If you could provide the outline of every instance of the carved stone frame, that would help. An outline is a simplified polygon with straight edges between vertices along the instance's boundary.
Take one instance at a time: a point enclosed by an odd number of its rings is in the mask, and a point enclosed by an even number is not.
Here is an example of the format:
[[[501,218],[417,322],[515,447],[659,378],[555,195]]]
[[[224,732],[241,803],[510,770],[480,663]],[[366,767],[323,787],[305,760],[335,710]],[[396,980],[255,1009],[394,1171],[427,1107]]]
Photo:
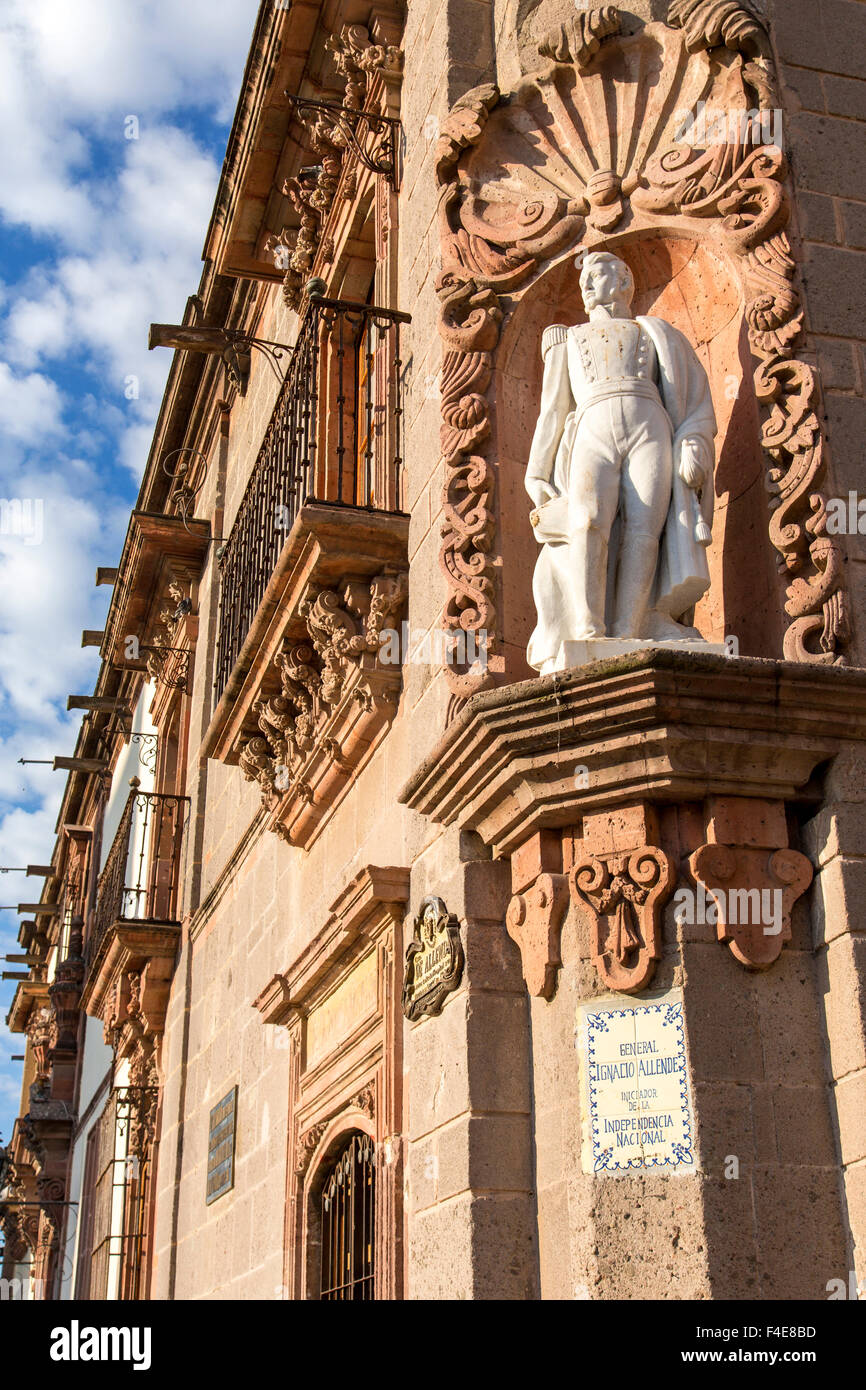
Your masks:
[[[289,1039],[289,1112],[283,1282],[288,1299],[316,1299],[319,1285],[318,1198],[328,1160],[352,1132],[368,1133],[375,1143],[377,1164],[375,1298],[400,1299],[403,1287],[402,1016],[400,1008],[402,923],[409,891],[408,869],[367,866],[357,874],[335,901],[325,924],[285,974],[275,976],[254,1002],[264,1022],[287,1027]],[[316,1008],[350,980],[357,968],[374,960],[377,985],[376,1006],[353,1024],[313,1065],[308,1065],[307,1025]]]

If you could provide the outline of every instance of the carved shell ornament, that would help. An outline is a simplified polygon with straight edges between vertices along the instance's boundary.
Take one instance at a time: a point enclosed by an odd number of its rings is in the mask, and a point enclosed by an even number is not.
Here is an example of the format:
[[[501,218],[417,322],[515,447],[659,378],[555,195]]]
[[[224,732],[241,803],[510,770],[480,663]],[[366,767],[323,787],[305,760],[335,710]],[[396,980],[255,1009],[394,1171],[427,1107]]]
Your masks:
[[[842,556],[826,529],[826,509],[820,490],[825,470],[814,370],[792,356],[802,325],[802,309],[793,283],[795,267],[785,230],[789,214],[785,158],[769,119],[777,102],[769,39],[756,15],[739,0],[670,0],[667,23],[649,23],[633,34],[623,35],[622,14],[612,4],[578,12],[539,43],[540,66],[507,94],[486,83],[461,97],[442,126],[436,152],[442,258],[440,327],[445,349],[441,379],[441,439],[446,471],[441,559],[449,590],[442,623],[447,630],[485,631],[489,659],[484,670],[447,668],[447,679],[458,702],[496,680],[498,557],[494,552],[496,467],[485,455],[490,428],[490,385],[502,321],[546,261],[568,250],[601,246],[613,231],[666,229],[701,237],[708,223],[741,277],[758,400],[767,410],[761,441],[769,459],[766,477],[771,513],[769,532],[786,585],[784,657],[800,661],[841,663],[848,634],[847,600],[842,585]],[[695,121],[707,110],[732,113],[725,131],[701,142]]]

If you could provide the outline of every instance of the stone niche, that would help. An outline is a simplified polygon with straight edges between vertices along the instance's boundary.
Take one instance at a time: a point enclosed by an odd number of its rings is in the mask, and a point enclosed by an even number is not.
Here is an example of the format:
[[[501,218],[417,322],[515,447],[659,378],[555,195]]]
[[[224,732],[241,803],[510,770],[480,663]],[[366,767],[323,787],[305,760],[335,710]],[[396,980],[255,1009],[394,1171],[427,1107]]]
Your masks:
[[[541,384],[540,334],[550,322],[578,323],[583,316],[573,258],[586,250],[610,250],[630,263],[637,284],[636,310],[661,315],[688,335],[709,374],[719,423],[710,593],[698,607],[695,622],[704,635],[736,638],[739,652],[823,664],[844,663],[851,628],[841,548],[828,531],[822,488],[826,473],[817,375],[797,354],[804,313],[795,284],[796,262],[785,230],[790,214],[785,153],[772,136],[778,100],[770,39],[752,9],[724,0],[671,0],[664,23],[611,5],[574,10],[536,38],[536,62],[505,88],[487,82],[462,95],[442,125],[436,153],[442,269],[437,285],[444,352],[441,379],[442,445],[445,467],[442,564],[447,586],[445,629],[485,632],[488,660],[484,670],[450,668],[445,675],[456,700],[527,674],[524,653],[533,610],[525,577],[535,557],[522,478]],[[700,112],[737,113],[737,130],[701,133]],[[537,6],[525,19],[548,19],[548,7]]]
[[[710,379],[717,421],[713,541],[708,553],[712,586],[695,611],[694,624],[709,643],[735,637],[742,655],[760,655],[779,650],[782,639],[782,597],[766,537],[769,520],[758,406],[747,371],[749,349],[742,291],[727,254],[711,243],[660,234],[619,241],[613,237],[605,244],[628,264],[635,278],[634,314],[659,316],[681,330],[692,344]],[[542,332],[551,322],[574,324],[586,321],[573,254],[565,255],[545,271],[521,301],[503,329],[491,389],[497,402],[492,421],[493,446],[498,460],[502,505],[509,510],[509,521],[501,526],[502,586],[502,641],[517,677],[531,674],[520,659],[535,621],[532,603],[525,598],[526,576],[534,567],[538,548],[528,520],[530,505],[522,484],[541,392],[542,359],[539,348]]]

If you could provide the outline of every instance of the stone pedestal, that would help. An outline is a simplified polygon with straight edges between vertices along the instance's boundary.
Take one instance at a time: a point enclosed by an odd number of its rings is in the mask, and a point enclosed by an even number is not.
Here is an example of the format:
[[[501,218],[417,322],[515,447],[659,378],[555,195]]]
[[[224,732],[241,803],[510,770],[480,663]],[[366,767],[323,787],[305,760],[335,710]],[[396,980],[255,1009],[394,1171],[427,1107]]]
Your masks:
[[[475,696],[403,792],[404,799],[437,820],[475,832],[496,860],[510,860],[512,896],[501,928],[519,947],[530,1012],[527,1040],[539,1294],[545,1298],[826,1298],[831,1279],[845,1279],[857,1215],[840,1191],[837,1146],[849,1157],[848,1187],[857,1196],[857,1136],[846,1106],[858,1083],[857,1002],[837,989],[831,1020],[821,997],[831,962],[813,945],[812,851],[820,842],[821,776],[828,763],[866,736],[866,672],[690,655],[658,649]],[[660,1001],[682,1020],[693,1162],[652,1165],[641,1159],[624,1173],[586,1167],[586,1094],[593,1054],[578,1046],[585,1006],[594,1001]],[[496,1053],[498,1037],[491,1029],[476,1055],[466,1052],[470,1072]],[[849,895],[846,908],[852,950],[862,925]],[[826,846],[821,875],[847,875]],[[852,1044],[843,1058],[842,1019],[848,1010]],[[829,1033],[834,1089],[826,1060]],[[838,951],[833,971],[847,968]]]
[[[592,663],[647,650],[666,649],[684,654],[688,653],[726,656],[725,644],[709,643],[702,640],[660,641],[636,639],[600,638],[586,641],[567,641],[562,643],[557,657],[548,674],[570,670]]]

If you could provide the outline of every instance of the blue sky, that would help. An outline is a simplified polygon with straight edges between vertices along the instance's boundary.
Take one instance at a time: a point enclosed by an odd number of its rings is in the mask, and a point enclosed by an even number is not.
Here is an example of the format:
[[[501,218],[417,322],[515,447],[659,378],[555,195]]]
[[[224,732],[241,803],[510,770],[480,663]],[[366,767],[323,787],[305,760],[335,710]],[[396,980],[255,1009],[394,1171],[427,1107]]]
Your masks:
[[[17,760],[72,752],[81,716],[66,713],[67,694],[91,691],[98,667],[97,653],[80,645],[82,629],[102,627],[110,589],[93,587],[96,566],[116,564],[141,475],[171,354],[146,351],[150,321],[179,321],[188,295],[199,287],[202,246],[258,6],[255,0],[73,0],[4,0],[0,32],[0,499],[21,499],[20,525],[8,508],[0,525],[0,866],[47,862],[64,776],[44,766],[21,767]],[[0,986],[0,1133],[7,1140],[19,1105],[21,1067],[8,1057],[25,1049],[4,1023],[15,985]],[[42,880],[0,873],[0,904],[38,899]],[[17,950],[18,917],[14,911],[0,911],[0,954]]]

